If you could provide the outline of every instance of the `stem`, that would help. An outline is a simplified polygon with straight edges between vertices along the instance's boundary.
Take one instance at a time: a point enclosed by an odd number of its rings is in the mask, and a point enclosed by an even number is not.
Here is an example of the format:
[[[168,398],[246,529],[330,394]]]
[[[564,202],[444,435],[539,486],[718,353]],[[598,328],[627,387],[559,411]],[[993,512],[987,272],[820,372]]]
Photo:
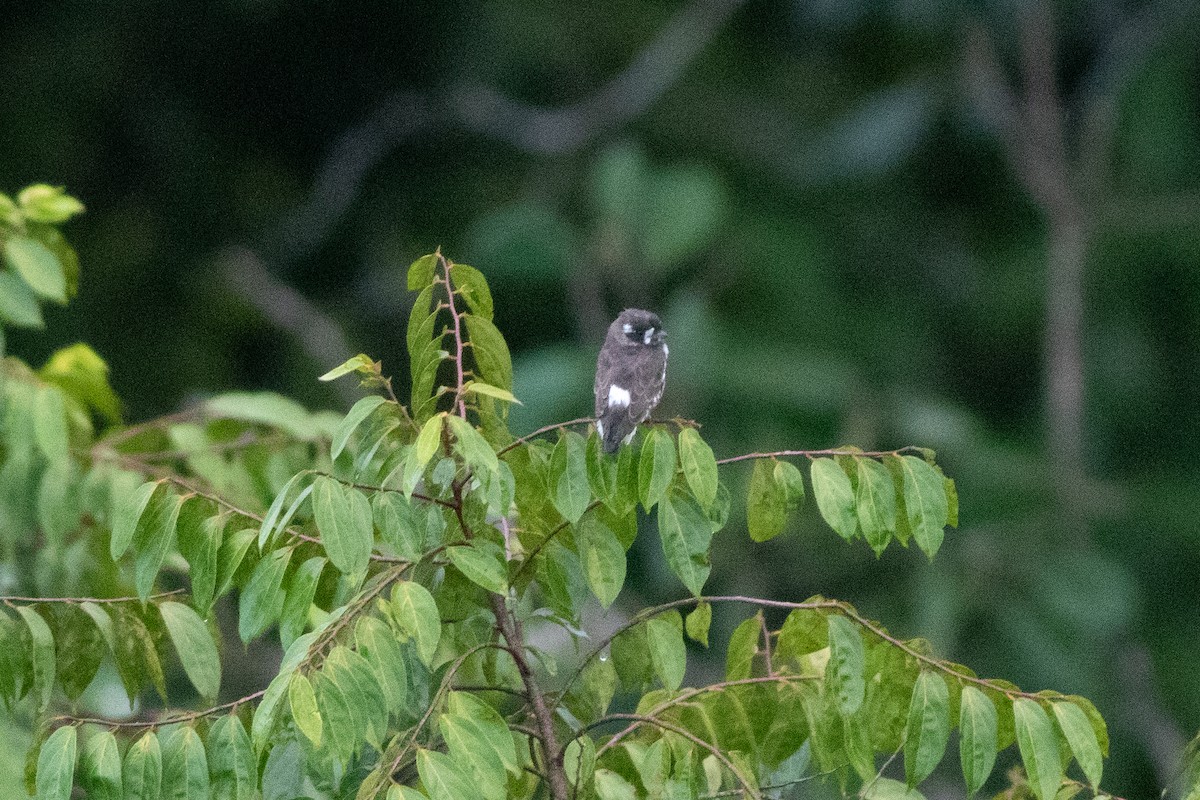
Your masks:
[[[543,747],[547,783],[552,800],[569,800],[569,789],[563,762],[563,750],[560,746],[554,728],[553,716],[539,687],[525,652],[525,643],[521,623],[515,616],[510,614],[501,595],[492,593],[491,602],[497,622],[497,628],[509,646],[508,650],[514,661],[526,690]]]
[[[69,715],[61,715],[53,718],[50,722],[64,722],[71,725],[82,724],[94,724],[110,728],[154,728],[184,722],[192,721],[227,710],[260,698],[265,694],[266,688],[253,693],[225,703],[202,710],[176,715],[153,721],[138,720],[122,721],[117,721],[100,718],[80,717]]]
[[[455,344],[455,354],[456,382],[454,404],[460,417],[466,419],[467,415],[464,397],[464,391],[465,377],[463,364],[464,348],[461,320],[455,305],[455,294],[450,275],[451,263],[443,256],[439,250],[437,254],[438,259],[444,270],[444,276],[443,281],[447,291],[448,301],[448,307],[453,320],[453,333]]]
[[[841,448],[835,448],[815,450],[784,450],[772,452],[758,452],[729,457],[716,460],[717,464],[733,463],[753,459],[787,457],[802,457],[814,458],[822,456],[852,456],[874,458],[881,458],[887,456],[897,456],[906,452],[921,452],[921,448],[913,446],[906,446],[895,450],[881,451],[863,451]]]
[[[0,596],[0,603],[11,606],[15,603],[36,604],[52,603],[73,604],[91,603],[96,604],[111,604],[127,602],[141,602],[141,598],[136,596],[130,596],[107,598],[81,597],[55,597],[49,598],[18,596]],[[186,594],[188,590],[182,589],[175,590],[149,595],[146,601],[154,601],[169,597]]]
[[[514,449],[524,443],[542,434],[552,431],[578,425],[595,422],[592,417],[585,417],[583,418],[577,418],[566,422],[556,423],[544,426],[526,435],[516,439],[496,452],[498,457]]]

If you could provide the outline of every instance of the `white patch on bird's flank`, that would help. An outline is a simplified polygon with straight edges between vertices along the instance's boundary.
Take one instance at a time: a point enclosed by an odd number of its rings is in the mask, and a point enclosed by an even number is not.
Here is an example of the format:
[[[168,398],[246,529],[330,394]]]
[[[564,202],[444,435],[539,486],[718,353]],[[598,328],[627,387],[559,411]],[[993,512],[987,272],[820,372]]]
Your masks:
[[[597,419],[596,423],[596,427],[598,435],[602,440],[604,436],[604,427],[602,419]]]
[[[653,337],[656,328],[650,327],[644,332],[643,339],[645,345],[649,345]]]
[[[669,355],[669,349],[665,342],[662,347],[664,358],[667,358]],[[665,368],[664,370],[664,376],[665,374]]]
[[[631,401],[630,392],[626,389],[615,384],[610,386],[608,394],[608,406],[625,408],[629,406]]]
[[[633,327],[630,323],[625,323],[622,327],[623,332],[627,335],[633,333]]]

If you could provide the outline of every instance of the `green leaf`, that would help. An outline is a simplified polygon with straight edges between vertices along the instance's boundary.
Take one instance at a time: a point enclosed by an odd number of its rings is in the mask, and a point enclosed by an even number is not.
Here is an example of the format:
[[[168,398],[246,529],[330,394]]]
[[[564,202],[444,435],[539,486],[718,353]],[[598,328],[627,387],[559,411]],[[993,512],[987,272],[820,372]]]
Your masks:
[[[498,399],[507,402],[519,405],[523,405],[523,403],[513,395],[511,391],[505,390],[480,381],[473,380],[467,382],[464,386],[464,393],[468,394],[472,393]]]
[[[972,686],[964,686],[961,695],[960,718],[960,759],[968,796],[978,792],[992,772],[997,753],[998,715],[994,704],[983,692]]]
[[[371,616],[361,616],[356,624],[355,635],[357,650],[367,661],[375,672],[376,678],[382,690],[389,713],[396,713],[405,708],[408,694],[408,680],[404,654],[391,631],[383,621]]]
[[[763,619],[761,612],[749,618],[738,625],[731,634],[727,650],[725,680],[730,681],[744,680],[751,677],[754,659],[758,651],[758,646],[763,628]]]
[[[826,523],[846,541],[851,541],[858,532],[857,514],[854,494],[849,478],[837,462],[829,458],[819,458],[812,461],[811,470],[814,496],[819,510]]]
[[[59,386],[69,395],[95,410],[112,423],[120,422],[120,402],[108,380],[109,367],[92,348],[81,342],[56,350],[37,373],[42,379]]]
[[[231,392],[211,398],[205,402],[204,408],[209,416],[236,420],[275,427],[301,439],[311,439],[324,434],[324,428],[316,425],[311,415],[295,400],[270,392]]]
[[[33,184],[21,190],[17,197],[23,216],[30,221],[55,225],[66,222],[72,217],[84,211],[84,206],[79,200],[65,193],[64,188],[41,184]]]
[[[595,771],[594,775],[595,791],[600,800],[637,800],[638,795],[635,787],[618,773],[606,768],[600,768]]]
[[[685,617],[685,630],[689,638],[707,648],[708,644],[708,636],[712,618],[712,605],[703,600]]]
[[[1083,710],[1072,702],[1052,702],[1051,707],[1060,728],[1070,747],[1075,758],[1091,786],[1098,791],[1103,771],[1103,763],[1100,747],[1091,724]]]
[[[489,320],[493,318],[493,300],[485,277],[478,269],[464,264],[453,264],[450,269],[451,280],[456,290],[466,301],[471,312]]]
[[[328,560],[320,556],[313,556],[305,561],[291,577],[280,615],[280,636],[281,644],[286,650],[302,634],[307,623],[309,613],[321,575]]]
[[[145,602],[154,589],[156,579],[168,552],[175,548],[177,523],[184,499],[168,491],[154,493],[148,506],[138,522],[132,544],[135,555],[134,573],[136,590],[140,599]]]
[[[512,391],[512,366],[510,353],[501,333],[487,317],[467,313],[464,317],[478,376],[489,384],[508,391]]]
[[[41,386],[37,391],[33,409],[33,417],[35,441],[48,462],[53,464],[65,461],[69,458],[69,444],[65,402],[61,390],[54,386]]]
[[[916,680],[910,702],[904,749],[905,774],[909,786],[915,786],[931,774],[943,757],[950,731],[949,703],[949,692],[945,681],[940,674],[930,671],[922,671]]]
[[[433,281],[436,266],[438,262],[438,253],[431,253],[420,257],[410,264],[407,274],[407,287],[409,291],[418,291],[430,285]]]
[[[199,694],[206,699],[215,699],[219,690],[221,674],[219,656],[214,642],[206,625],[190,606],[168,600],[158,606],[169,636],[179,656],[185,672]]]
[[[935,468],[922,459],[915,456],[903,456],[899,461],[902,473],[904,500],[908,524],[919,547],[931,561],[941,545],[944,535],[944,527],[947,523],[949,511],[944,479]]]
[[[185,512],[188,507],[197,501],[193,500],[186,504],[177,524],[177,539],[180,552],[190,565],[190,571],[193,606],[200,612],[207,614],[212,602],[216,587],[219,551],[227,518],[223,516],[215,515],[197,522],[198,518]]]
[[[868,543],[878,556],[883,552],[896,528],[896,511],[895,488],[890,471],[882,463],[870,458],[860,457],[855,459],[857,466],[857,485],[855,501],[859,525]]]
[[[384,749],[382,743],[387,731],[388,713],[384,696],[371,665],[359,654],[347,647],[339,645],[333,648],[325,660],[322,671],[343,692],[361,738],[378,750]]]
[[[258,531],[250,528],[245,528],[223,537],[221,544],[218,550],[217,596],[224,595],[232,586],[247,552],[255,540]]]
[[[64,693],[70,700],[75,701],[81,696],[96,674],[106,650],[103,636],[90,616],[73,604],[55,604],[48,607],[50,614],[49,622],[55,641],[56,674]]]
[[[25,606],[18,606],[17,611],[24,621],[29,632],[32,646],[32,689],[37,702],[36,707],[39,713],[45,711],[49,704],[56,674],[55,645],[51,631],[45,620],[32,608]]]
[[[210,800],[210,788],[209,767],[204,745],[198,733],[190,727],[183,726],[176,729],[162,744],[163,768],[162,782],[164,789],[164,797],[168,800]]]
[[[591,497],[588,478],[586,459],[586,444],[583,437],[570,431],[563,430],[551,456],[550,467],[550,478],[553,488],[552,500],[555,507],[563,517],[572,523],[578,522],[587,508]]]
[[[472,582],[491,592],[502,594],[507,592],[508,584],[507,567],[505,563],[503,550],[497,544],[477,537],[471,543],[448,548],[446,552],[452,564]]]
[[[915,789],[908,786],[903,782],[881,777],[874,780],[864,788],[863,800],[925,800],[925,796]]]
[[[583,516],[574,529],[581,564],[587,583],[603,607],[608,609],[624,585],[626,576],[626,556],[625,549],[617,534],[607,523],[612,514],[604,508],[600,506]]]
[[[118,560],[126,551],[132,542],[139,522],[152,497],[156,492],[165,493],[169,490],[162,481],[151,481],[142,484],[132,493],[117,499],[112,515],[112,533],[110,539],[110,555],[114,561]]]
[[[115,736],[109,731],[101,731],[90,736],[85,743],[80,761],[80,782],[86,793],[88,800],[122,800],[122,788],[121,761]]]
[[[835,697],[840,714],[845,718],[852,717],[862,705],[865,689],[864,674],[865,660],[861,632],[849,619],[837,614],[832,614],[827,619],[830,655],[826,668],[826,680]]]
[[[478,430],[466,420],[455,415],[447,415],[446,420],[454,439],[456,449],[461,455],[466,463],[478,472],[490,475],[496,473],[499,469],[498,459],[492,447]]]
[[[258,636],[279,619],[285,596],[283,578],[293,552],[293,548],[280,548],[264,556],[256,565],[245,588],[239,598],[239,620],[238,631],[243,643],[247,643]]]
[[[505,768],[499,757],[484,738],[482,732],[470,717],[444,713],[439,720],[439,727],[453,759],[470,773],[473,784],[484,798],[491,800],[503,800],[507,797]],[[511,745],[511,736],[506,736]]]
[[[41,310],[33,292],[25,282],[13,272],[0,269],[0,320],[15,327],[44,329],[44,322]]]
[[[293,475],[278,493],[264,516],[259,530],[258,541],[258,546],[261,551],[275,536],[277,532],[285,528],[298,509],[304,498],[311,494],[312,488],[311,484],[304,489],[289,508],[286,515],[283,511],[283,506],[291,490],[296,483],[306,476],[306,471]]]
[[[1050,718],[1040,704],[1028,698],[1018,697],[1013,701],[1014,724],[1019,751],[1027,774],[1029,786],[1039,800],[1054,800],[1062,780],[1062,766],[1059,756],[1058,742]]]
[[[610,508],[617,491],[618,459],[609,458],[603,452],[599,436],[593,430],[587,438],[586,451],[586,459],[589,485],[593,494]]]
[[[400,630],[415,641],[418,658],[428,667],[432,667],[432,660],[441,635],[441,625],[440,614],[432,596],[425,587],[412,581],[399,581],[394,585],[391,597],[391,614]]]
[[[752,539],[757,542],[765,542],[780,534],[785,526],[787,509],[785,490],[775,481],[774,461],[770,459],[756,459],[754,465],[749,486],[746,506],[748,531]]]
[[[364,574],[369,563],[373,540],[372,516],[369,501],[358,491],[344,487],[336,480],[318,475],[313,484],[312,506],[317,526],[324,546],[331,562],[342,574],[359,575]]]
[[[348,761],[360,746],[363,739],[362,719],[352,710],[345,694],[337,682],[323,673],[316,673],[313,678],[320,713],[323,725],[322,737],[325,744],[344,761]]]
[[[439,752],[419,748],[416,757],[417,770],[422,783],[431,800],[473,800],[482,798],[468,775],[463,768],[447,755]]]
[[[250,739],[239,717],[235,714],[221,716],[212,726],[207,737],[207,745],[212,794],[215,800],[247,800],[253,796],[257,785],[257,765]]]
[[[69,800],[73,783],[75,767],[77,730],[74,726],[68,725],[59,728],[52,733],[42,746],[37,761],[36,788],[38,800]]]
[[[481,745],[491,749],[507,771],[514,775],[521,775],[522,765],[518,759],[513,737],[506,722],[495,709],[478,698],[466,692],[453,691],[448,694],[448,710],[450,714],[469,721],[478,732]]]
[[[389,786],[386,796],[386,800],[428,800],[428,796],[414,788],[395,784]]]
[[[12,269],[23,278],[26,284],[39,296],[63,304],[67,302],[65,273],[63,266],[54,253],[39,241],[21,235],[13,235],[5,242],[4,249],[5,260]]]
[[[126,752],[122,772],[124,792],[124,800],[157,800],[161,796],[162,768],[162,755],[159,741],[154,731],[147,731]]]
[[[678,436],[679,458],[686,480],[693,494],[704,509],[710,508],[716,499],[718,483],[718,471],[715,457],[711,448],[694,428],[683,428]]]
[[[359,372],[364,374],[372,374],[375,370],[375,363],[369,356],[360,353],[320,376],[319,381],[328,382],[353,372]]]
[[[673,610],[647,620],[646,627],[650,658],[655,673],[669,691],[676,691],[682,683],[686,667],[686,649],[683,637],[682,621],[678,612]]]
[[[653,428],[649,432],[642,446],[638,471],[638,495],[644,509],[648,512],[665,496],[676,471],[676,447],[669,434],[658,428]]]
[[[410,496],[429,461],[437,451],[441,444],[442,429],[447,416],[443,414],[437,414],[432,417],[424,424],[406,461],[404,469],[404,486],[406,495]]]
[[[348,443],[351,436],[361,423],[365,420],[380,406],[387,402],[385,398],[377,395],[369,395],[358,400],[338,425],[331,442],[330,458],[336,460]]]
[[[657,516],[658,528],[663,551],[670,569],[694,595],[699,596],[711,570],[709,551],[712,535],[712,529],[708,519],[694,499],[689,496],[668,496],[663,497],[658,504]]]
[[[297,673],[292,676],[288,689],[288,700],[292,717],[297,727],[306,738],[316,747],[321,746],[322,734],[322,719],[317,704],[316,695],[311,683],[303,674]]]

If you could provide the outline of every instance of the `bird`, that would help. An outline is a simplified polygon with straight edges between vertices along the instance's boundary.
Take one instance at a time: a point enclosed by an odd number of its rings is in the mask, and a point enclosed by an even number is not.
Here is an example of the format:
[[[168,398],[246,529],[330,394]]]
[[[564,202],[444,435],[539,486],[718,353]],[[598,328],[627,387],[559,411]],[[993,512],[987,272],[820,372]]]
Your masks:
[[[669,352],[660,318],[654,313],[640,309],[630,308],[621,312],[608,328],[606,338],[598,356],[594,388],[595,400],[596,429],[605,453],[614,453],[622,442],[628,444],[632,439],[638,424],[646,420],[661,398],[665,387],[667,361]]]

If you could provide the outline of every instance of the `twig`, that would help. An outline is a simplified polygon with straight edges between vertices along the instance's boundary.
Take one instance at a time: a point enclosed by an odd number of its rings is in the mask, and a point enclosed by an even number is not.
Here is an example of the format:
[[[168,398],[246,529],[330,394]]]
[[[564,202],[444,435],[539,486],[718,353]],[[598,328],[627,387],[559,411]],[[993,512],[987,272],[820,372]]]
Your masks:
[[[116,597],[110,598],[80,597],[52,597],[48,598],[19,596],[0,596],[0,603],[10,606],[15,603],[34,604],[56,603],[67,604],[80,604],[84,603],[103,604],[110,604],[130,602],[142,602],[142,598],[135,596]],[[177,589],[150,595],[146,598],[149,602],[188,593],[186,589]]]
[[[93,724],[110,728],[150,729],[195,720],[227,710],[260,698],[265,694],[266,688],[228,702],[202,710],[175,715],[152,721],[138,720],[119,721],[100,718],[84,717],[69,715],[60,715],[51,719],[51,723],[63,722],[71,725],[84,724]]]
[[[498,457],[512,450],[530,440],[544,433],[581,424],[586,424],[594,422],[594,419],[590,417],[578,418],[569,421],[547,425],[515,440],[497,451]]]
[[[823,456],[852,456],[874,458],[881,458],[887,456],[896,456],[908,452],[922,452],[921,448],[914,446],[905,446],[895,450],[881,451],[860,451],[855,449],[837,448],[813,450],[785,450],[770,452],[757,452],[719,459],[715,462],[719,465],[755,459],[787,457],[806,457],[811,459]]]
[[[440,264],[444,272],[444,278],[436,279],[444,284],[447,292],[448,306],[453,322],[452,332],[455,344],[455,350],[454,361],[456,372],[455,396],[452,405],[456,406],[460,417],[466,420],[467,414],[464,396],[465,377],[463,364],[464,356],[464,343],[462,331],[462,320],[456,308],[455,299],[455,291],[451,278],[451,263],[441,253],[439,248],[437,255]]]

